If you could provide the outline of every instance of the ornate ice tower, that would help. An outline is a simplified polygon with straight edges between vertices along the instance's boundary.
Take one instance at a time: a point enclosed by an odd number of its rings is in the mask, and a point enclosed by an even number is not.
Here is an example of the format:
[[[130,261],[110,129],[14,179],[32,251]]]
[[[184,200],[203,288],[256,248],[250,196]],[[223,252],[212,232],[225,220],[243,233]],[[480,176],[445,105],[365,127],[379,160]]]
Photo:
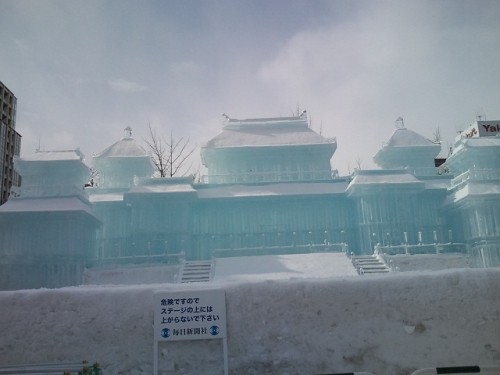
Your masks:
[[[209,183],[215,184],[263,182],[330,180],[332,176],[330,161],[336,149],[336,139],[326,139],[309,128],[305,110],[301,116],[293,117],[265,118],[239,120],[230,118],[224,115],[223,131],[204,145],[201,150],[202,162],[208,169],[208,175]]]

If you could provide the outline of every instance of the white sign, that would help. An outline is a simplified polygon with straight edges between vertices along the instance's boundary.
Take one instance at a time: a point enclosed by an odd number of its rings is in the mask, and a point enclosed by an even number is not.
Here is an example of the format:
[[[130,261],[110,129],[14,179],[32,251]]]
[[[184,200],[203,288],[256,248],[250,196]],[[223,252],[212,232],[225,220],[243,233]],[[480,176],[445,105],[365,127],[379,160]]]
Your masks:
[[[500,133],[500,121],[477,121],[468,128],[463,132],[466,138],[478,137],[489,136],[495,136]]]
[[[155,341],[169,341],[186,340],[209,339],[221,339],[226,338],[226,314],[225,291],[221,290],[202,290],[198,291],[170,292],[158,292],[154,294],[154,329]]]

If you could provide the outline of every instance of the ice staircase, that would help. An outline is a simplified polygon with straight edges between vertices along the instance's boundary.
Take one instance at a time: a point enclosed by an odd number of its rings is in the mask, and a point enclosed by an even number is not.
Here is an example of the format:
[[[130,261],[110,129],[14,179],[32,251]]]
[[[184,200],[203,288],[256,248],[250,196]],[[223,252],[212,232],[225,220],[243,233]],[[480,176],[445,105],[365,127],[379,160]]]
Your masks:
[[[351,256],[351,260],[359,275],[370,274],[378,274],[387,273],[391,271],[391,270],[384,262],[379,255],[375,254],[371,255],[364,255],[354,256],[356,255]]]
[[[203,282],[207,282],[211,281],[212,277],[213,261],[185,261],[182,266],[179,275],[179,283]]]

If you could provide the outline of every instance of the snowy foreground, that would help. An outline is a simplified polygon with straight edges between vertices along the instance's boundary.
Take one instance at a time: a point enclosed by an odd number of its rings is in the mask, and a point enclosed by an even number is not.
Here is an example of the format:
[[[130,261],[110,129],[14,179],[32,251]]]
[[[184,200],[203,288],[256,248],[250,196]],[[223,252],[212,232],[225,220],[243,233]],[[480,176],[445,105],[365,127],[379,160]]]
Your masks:
[[[153,374],[153,292],[201,289],[222,289],[226,291],[229,365],[229,374],[320,374],[340,372],[369,371],[377,375],[394,374],[404,375],[423,367],[500,364],[500,269],[456,269],[430,272],[405,272],[376,276],[347,276],[234,281],[188,284],[161,284],[118,286],[86,286],[69,288],[0,292],[0,363],[4,365],[16,363],[99,361],[108,374]],[[221,340],[160,343],[160,374],[223,375],[222,348]]]

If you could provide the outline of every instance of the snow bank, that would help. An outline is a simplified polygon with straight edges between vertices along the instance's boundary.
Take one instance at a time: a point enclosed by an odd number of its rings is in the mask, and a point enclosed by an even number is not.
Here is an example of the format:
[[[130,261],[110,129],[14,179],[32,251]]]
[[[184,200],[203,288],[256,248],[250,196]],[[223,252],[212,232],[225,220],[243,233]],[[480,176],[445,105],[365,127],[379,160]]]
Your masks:
[[[470,269],[420,273],[395,273],[391,275],[318,279],[269,280],[264,282],[184,284],[164,284],[112,287],[83,287],[5,292],[0,292],[0,363],[5,364],[81,360],[100,361],[108,374],[151,374],[153,358],[153,292],[160,290],[225,289],[227,305],[229,364],[230,374],[309,374],[360,371],[371,371],[378,375],[409,374],[416,368],[473,364],[500,364],[500,269]],[[223,374],[222,345],[219,340],[172,343],[160,343],[160,374]]]

